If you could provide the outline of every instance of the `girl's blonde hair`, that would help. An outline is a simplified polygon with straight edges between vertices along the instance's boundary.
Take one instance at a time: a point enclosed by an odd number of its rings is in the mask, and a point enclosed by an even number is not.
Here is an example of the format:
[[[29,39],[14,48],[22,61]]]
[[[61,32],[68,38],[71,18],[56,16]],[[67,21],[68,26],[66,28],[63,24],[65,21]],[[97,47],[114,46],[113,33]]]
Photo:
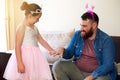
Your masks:
[[[25,13],[26,17],[28,14],[32,14],[34,16],[38,15],[38,14],[42,13],[42,8],[38,5],[34,3],[28,4],[27,2],[23,2],[21,6],[21,10],[23,10],[24,11],[25,9]]]

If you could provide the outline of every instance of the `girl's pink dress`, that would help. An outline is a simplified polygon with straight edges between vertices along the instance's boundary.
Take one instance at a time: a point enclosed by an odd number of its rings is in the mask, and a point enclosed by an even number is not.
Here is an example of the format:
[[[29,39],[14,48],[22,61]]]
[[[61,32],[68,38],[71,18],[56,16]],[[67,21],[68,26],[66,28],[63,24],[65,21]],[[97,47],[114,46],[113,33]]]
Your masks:
[[[18,73],[17,64],[16,55],[14,52],[11,56],[6,67],[3,77],[8,80],[53,80],[51,75],[51,71],[50,70],[49,65],[45,57],[41,52],[39,46],[38,48],[37,35],[36,37],[37,33],[37,29],[35,26],[34,29],[33,29],[28,26],[26,26],[25,34],[24,37],[23,42],[21,48],[22,59],[25,67],[25,73]]]

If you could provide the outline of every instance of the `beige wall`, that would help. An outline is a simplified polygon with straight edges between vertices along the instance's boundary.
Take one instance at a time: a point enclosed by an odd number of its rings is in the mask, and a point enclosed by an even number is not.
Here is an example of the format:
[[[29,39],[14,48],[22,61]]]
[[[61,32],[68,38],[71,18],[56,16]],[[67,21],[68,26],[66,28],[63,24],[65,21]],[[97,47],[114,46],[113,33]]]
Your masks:
[[[42,6],[42,13],[43,11],[42,17],[41,17],[39,22],[36,24],[39,30],[42,31],[58,31],[71,30],[71,29],[80,27],[80,17],[86,10],[84,6],[88,3],[90,5],[94,5],[95,7],[94,11],[98,14],[100,18],[100,22],[99,27],[104,31],[110,35],[115,36],[120,36],[119,29],[120,31],[120,26],[119,22],[120,16],[119,17],[120,11],[120,0],[97,0],[99,1],[93,0],[29,0],[27,1],[34,2],[35,2],[41,6]],[[15,31],[16,27],[22,20],[24,16],[24,11],[23,13],[20,9],[21,3],[26,0],[6,0],[8,5],[9,5],[8,10],[9,15],[7,15],[8,17],[7,21],[11,24],[8,24],[9,28],[7,32],[8,32],[9,37],[6,38],[11,38],[7,41],[12,44],[7,45],[11,48],[8,49],[13,49],[14,47],[14,43]]]
[[[44,2],[42,2],[43,14],[41,18],[39,23],[37,23],[37,24],[39,28],[39,30],[53,30],[57,31],[62,30],[66,30],[78,27],[81,25],[79,25],[80,23],[80,16],[86,11],[85,6],[85,4],[94,5],[95,7],[94,11],[98,14],[100,18],[100,22],[99,26],[102,30],[106,32],[110,35],[116,36],[120,36],[120,31],[119,33],[120,27],[120,20],[119,22],[120,16],[120,8],[119,10],[120,6],[120,0],[44,0]],[[33,1],[34,3],[34,0]]]

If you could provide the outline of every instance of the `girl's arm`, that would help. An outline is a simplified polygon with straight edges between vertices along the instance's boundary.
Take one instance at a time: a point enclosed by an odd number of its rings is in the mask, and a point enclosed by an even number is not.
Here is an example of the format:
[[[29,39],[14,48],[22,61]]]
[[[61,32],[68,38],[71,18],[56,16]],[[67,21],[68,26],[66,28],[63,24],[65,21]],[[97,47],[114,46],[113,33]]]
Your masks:
[[[50,53],[51,54],[55,54],[55,50],[43,39],[38,30],[37,31],[38,33],[37,38],[40,44],[47,49]]]
[[[19,73],[24,73],[25,72],[25,68],[22,60],[21,49],[21,47],[24,35],[25,30],[25,26],[19,26],[19,27],[16,33],[15,46],[15,50],[17,62],[18,70]]]

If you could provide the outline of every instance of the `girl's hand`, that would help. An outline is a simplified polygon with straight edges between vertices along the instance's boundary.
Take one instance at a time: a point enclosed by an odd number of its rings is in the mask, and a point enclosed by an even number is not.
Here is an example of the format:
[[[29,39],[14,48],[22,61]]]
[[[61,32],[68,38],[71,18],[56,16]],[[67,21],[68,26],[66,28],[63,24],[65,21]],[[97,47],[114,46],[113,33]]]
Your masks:
[[[65,49],[64,48],[60,48],[56,50],[56,54],[62,56],[64,52]]]
[[[22,63],[18,65],[18,72],[21,73],[25,73],[25,68],[24,63],[23,65]]]
[[[62,56],[63,54],[65,49],[63,48],[58,48],[58,49],[51,51],[49,51],[51,55],[57,56],[56,55]]]
[[[56,51],[54,50],[48,52],[52,55],[56,55]]]

